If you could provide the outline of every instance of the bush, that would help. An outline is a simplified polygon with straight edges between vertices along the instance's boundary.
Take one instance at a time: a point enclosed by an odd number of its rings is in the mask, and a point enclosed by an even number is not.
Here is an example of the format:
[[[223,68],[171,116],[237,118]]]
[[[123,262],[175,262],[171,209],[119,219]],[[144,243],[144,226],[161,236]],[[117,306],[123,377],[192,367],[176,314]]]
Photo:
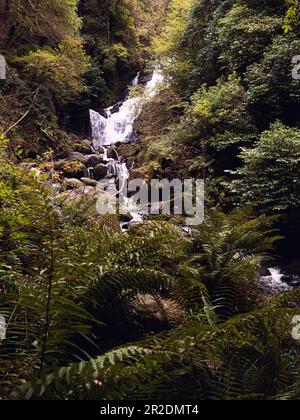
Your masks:
[[[240,156],[244,164],[242,168],[234,173],[242,178],[238,181],[234,182],[231,189],[240,196],[242,203],[255,202],[260,209],[270,213],[274,212],[297,212],[300,205],[300,130],[288,127],[279,122],[272,125],[270,129],[262,134],[254,149],[248,149],[244,148]]]
[[[82,82],[82,78],[88,67],[88,59],[84,52],[82,43],[80,39],[66,39],[56,50],[46,49],[40,49],[31,52],[26,56],[17,60],[24,65],[24,72],[31,82],[48,90],[53,96],[55,101],[59,103],[63,103],[79,94],[85,88]]]

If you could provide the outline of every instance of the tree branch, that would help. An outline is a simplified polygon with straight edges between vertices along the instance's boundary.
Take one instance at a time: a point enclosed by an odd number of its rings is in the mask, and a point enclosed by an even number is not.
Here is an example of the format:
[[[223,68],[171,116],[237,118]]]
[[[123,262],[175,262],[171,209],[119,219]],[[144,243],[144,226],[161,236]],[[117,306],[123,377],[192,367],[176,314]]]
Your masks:
[[[30,112],[33,107],[35,100],[39,92],[40,88],[39,88],[34,92],[34,96],[33,99],[29,108],[21,118],[11,126],[3,133],[1,133],[5,136],[6,135],[21,122],[23,121]]]

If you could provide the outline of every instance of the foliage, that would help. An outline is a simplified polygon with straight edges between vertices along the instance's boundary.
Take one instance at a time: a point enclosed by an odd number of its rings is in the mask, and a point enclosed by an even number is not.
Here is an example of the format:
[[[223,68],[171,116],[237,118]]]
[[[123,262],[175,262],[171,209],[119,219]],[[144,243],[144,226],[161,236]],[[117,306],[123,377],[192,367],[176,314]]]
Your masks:
[[[239,3],[234,5],[218,23],[216,47],[221,51],[219,58],[222,68],[227,71],[236,71],[240,72],[245,70],[247,66],[257,61],[261,58],[262,54],[266,47],[271,41],[272,37],[279,32],[282,26],[282,18],[278,16],[269,15],[268,11],[258,11],[252,5],[251,9],[248,5]]]
[[[31,52],[26,56],[19,59],[18,62],[24,64],[24,73],[32,84],[42,86],[50,92],[57,102],[61,103],[79,94],[84,88],[81,78],[87,70],[88,66],[88,59],[83,50],[81,40],[68,38],[60,45],[57,50],[52,50],[40,49]]]
[[[299,209],[300,201],[300,197],[299,193],[300,189],[299,181],[300,169],[300,133],[298,129],[287,127],[278,122],[271,126],[270,130],[263,133],[253,149],[243,149],[241,155],[244,165],[241,169],[235,172],[242,177],[232,185],[235,192],[239,192],[239,196],[242,202],[256,202],[259,208],[270,213],[274,212],[290,212]]]
[[[287,5],[288,3],[289,7],[286,13],[284,24],[284,29],[286,33],[287,33],[296,29],[299,30],[299,21],[300,5],[298,0],[287,0]]]
[[[291,77],[291,63],[292,57],[298,54],[299,48],[299,40],[285,36],[278,36],[273,39],[273,44],[266,49],[262,60],[249,67],[245,75],[245,81],[247,85],[249,98],[249,106],[259,128],[266,129],[270,123],[272,123],[279,119],[285,123],[293,125],[297,125],[298,118],[300,94],[299,89],[299,83]]]
[[[71,37],[78,32],[80,21],[76,12],[77,8],[78,0],[69,0],[65,1],[53,0],[49,0],[41,2],[33,2],[29,0],[22,1],[16,0],[5,0],[3,9],[4,13],[3,34],[1,39],[4,49],[18,47],[23,43],[48,43],[51,45],[56,45],[61,42],[67,37]]]
[[[168,151],[171,147],[167,168],[171,174],[175,167],[182,177],[189,175],[206,178],[211,202],[232,207],[231,198],[223,186],[233,181],[232,190],[241,197],[240,203],[248,203],[253,200],[269,211],[288,211],[288,222],[297,217],[297,183],[293,177],[285,176],[274,161],[272,150],[266,151],[261,163],[268,168],[255,167],[252,176],[246,181],[249,168],[257,163],[249,160],[257,154],[256,140],[265,136],[264,132],[272,130],[277,120],[291,129],[299,127],[299,81],[291,77],[292,57],[299,55],[299,36],[296,22],[298,2],[243,0],[226,1],[214,0],[197,0],[183,4],[182,8],[174,2],[167,23],[167,32],[175,35],[166,37],[162,34],[156,41],[156,49],[162,58],[168,83],[168,95],[176,99],[169,105],[178,111],[172,121],[165,115],[165,121],[160,120],[160,133],[146,146],[149,151],[159,149]],[[287,145],[284,164],[297,174],[298,168],[293,155],[295,147]],[[141,163],[146,167],[153,159],[153,154],[144,152]],[[147,123],[147,117],[143,115],[143,123],[152,127],[152,119]],[[246,147],[250,149],[241,155],[240,149]],[[242,168],[247,155],[247,168]],[[239,181],[242,172],[244,181]]]
[[[190,400],[252,400],[291,399],[299,394],[297,390],[299,374],[299,345],[289,339],[290,321],[296,311],[275,301],[268,309],[258,310],[243,316],[239,316],[219,325],[209,325],[207,317],[203,314],[202,318],[188,323],[167,335],[148,340],[135,347],[127,347],[118,349],[87,363],[73,364],[65,368],[58,369],[49,375],[25,385],[15,395],[29,398],[64,399],[67,390],[68,398],[75,400],[82,399],[105,400],[140,399],[168,399],[181,400],[188,395]],[[299,298],[299,293],[294,298]]]
[[[257,218],[253,217],[250,209],[237,210],[226,216],[220,212],[214,211],[206,218],[206,222],[198,228],[194,234],[192,250],[192,258],[184,263],[183,269],[188,274],[190,266],[192,275],[192,285],[188,286],[186,278],[183,287],[179,287],[181,296],[185,296],[189,306],[193,304],[193,298],[189,291],[193,291],[193,285],[197,286],[197,281],[202,283],[208,291],[213,306],[217,307],[217,311],[221,316],[226,318],[241,313],[250,307],[256,292],[259,280],[258,274],[260,265],[278,238],[275,231],[271,227],[274,219],[263,216]]]
[[[299,288],[271,299],[263,294],[260,287],[261,271],[281,236],[277,228],[283,212],[291,231],[299,213],[299,82],[291,78],[291,58],[299,53],[298,1],[266,0],[80,0],[32,2],[28,1],[5,0],[0,20],[1,31],[0,44],[8,64],[8,80],[1,82],[1,132],[8,132],[11,142],[0,135],[0,311],[7,321],[7,338],[0,343],[1,399],[20,399],[97,400],[134,399],[263,400],[300,398],[299,341],[291,339],[292,319],[299,311]],[[118,217],[97,215],[93,197],[78,190],[57,195],[47,180],[22,159],[28,149],[36,157],[42,145],[51,153],[37,161],[39,168],[51,169],[57,151],[64,147],[67,135],[62,129],[82,128],[89,107],[102,108],[121,98],[131,77],[152,58],[161,60],[166,80],[165,88],[145,104],[135,128],[139,140],[133,149],[140,167],[132,171],[132,176],[155,177],[202,177],[206,179],[206,204],[212,207],[206,214],[205,222],[186,236],[178,225],[182,220],[154,218],[122,234]],[[79,170],[79,162],[66,162],[63,170]],[[6,130],[29,111],[29,117],[12,129]]]

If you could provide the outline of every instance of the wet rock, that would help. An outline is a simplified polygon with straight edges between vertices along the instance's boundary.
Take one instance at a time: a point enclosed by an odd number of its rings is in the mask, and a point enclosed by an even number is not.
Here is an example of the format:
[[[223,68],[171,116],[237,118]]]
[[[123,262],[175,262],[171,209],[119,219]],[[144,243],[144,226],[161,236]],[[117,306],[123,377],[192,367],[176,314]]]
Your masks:
[[[64,186],[68,189],[80,189],[84,188],[85,184],[77,179],[65,179],[64,182]]]
[[[117,160],[118,158],[118,153],[116,152],[116,148],[111,146],[107,150],[107,155],[109,159],[113,159]]]
[[[104,154],[105,152],[105,151],[104,147],[100,146],[97,148],[97,152],[100,154]]]
[[[107,168],[105,164],[99,163],[101,164],[96,165],[93,171],[93,174],[96,181],[97,181],[101,180],[105,178],[107,174]]]
[[[96,187],[97,185],[97,181],[95,180],[91,180],[93,179],[83,177],[82,179],[81,177],[81,182],[82,182],[87,186],[92,187]]]
[[[284,271],[285,271],[287,275],[299,275],[300,277],[300,260],[295,260],[293,261],[284,267]]]
[[[137,157],[135,156],[131,157],[130,157],[126,159],[127,167],[131,170],[135,168],[137,163]]]
[[[90,168],[95,166],[101,163],[105,163],[104,162],[103,156],[96,154],[91,154],[93,155],[88,155],[87,158],[86,166]]]
[[[126,213],[128,214],[120,214],[119,217],[120,222],[125,223],[126,223],[126,224],[132,220],[132,217],[130,213]]]

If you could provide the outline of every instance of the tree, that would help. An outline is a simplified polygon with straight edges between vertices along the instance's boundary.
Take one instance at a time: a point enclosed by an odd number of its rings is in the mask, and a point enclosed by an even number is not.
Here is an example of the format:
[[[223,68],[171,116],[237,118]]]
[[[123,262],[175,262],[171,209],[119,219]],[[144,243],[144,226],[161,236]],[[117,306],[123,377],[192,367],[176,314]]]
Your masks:
[[[244,164],[242,168],[233,174],[238,175],[242,178],[232,183],[231,189],[240,196],[240,201],[243,203],[255,202],[260,209],[269,213],[276,212],[295,212],[299,211],[300,201],[300,131],[296,128],[290,128],[278,122],[271,126],[270,130],[263,132],[254,149],[248,149],[244,148],[240,156]]]
[[[28,55],[17,60],[24,65],[24,72],[30,82],[42,87],[52,94],[55,101],[62,103],[73,98],[85,89],[83,82],[83,76],[88,68],[88,58],[84,51],[81,39],[76,39],[67,38],[64,42],[59,45],[57,49],[45,48],[30,52]]]
[[[300,27],[299,23],[300,11],[300,5],[299,0],[287,0],[286,3],[287,3],[289,7],[286,13],[285,19],[284,22],[284,29],[286,33],[288,33],[292,31],[299,31]]]
[[[3,49],[19,47],[23,44],[35,42],[39,44],[47,43],[52,45],[56,45],[61,42],[67,37],[79,32],[80,22],[77,15],[77,6],[78,0],[65,0],[63,1],[55,0],[35,1],[27,0],[5,0],[3,7],[5,14],[0,20],[4,28],[4,37],[3,42]]]

